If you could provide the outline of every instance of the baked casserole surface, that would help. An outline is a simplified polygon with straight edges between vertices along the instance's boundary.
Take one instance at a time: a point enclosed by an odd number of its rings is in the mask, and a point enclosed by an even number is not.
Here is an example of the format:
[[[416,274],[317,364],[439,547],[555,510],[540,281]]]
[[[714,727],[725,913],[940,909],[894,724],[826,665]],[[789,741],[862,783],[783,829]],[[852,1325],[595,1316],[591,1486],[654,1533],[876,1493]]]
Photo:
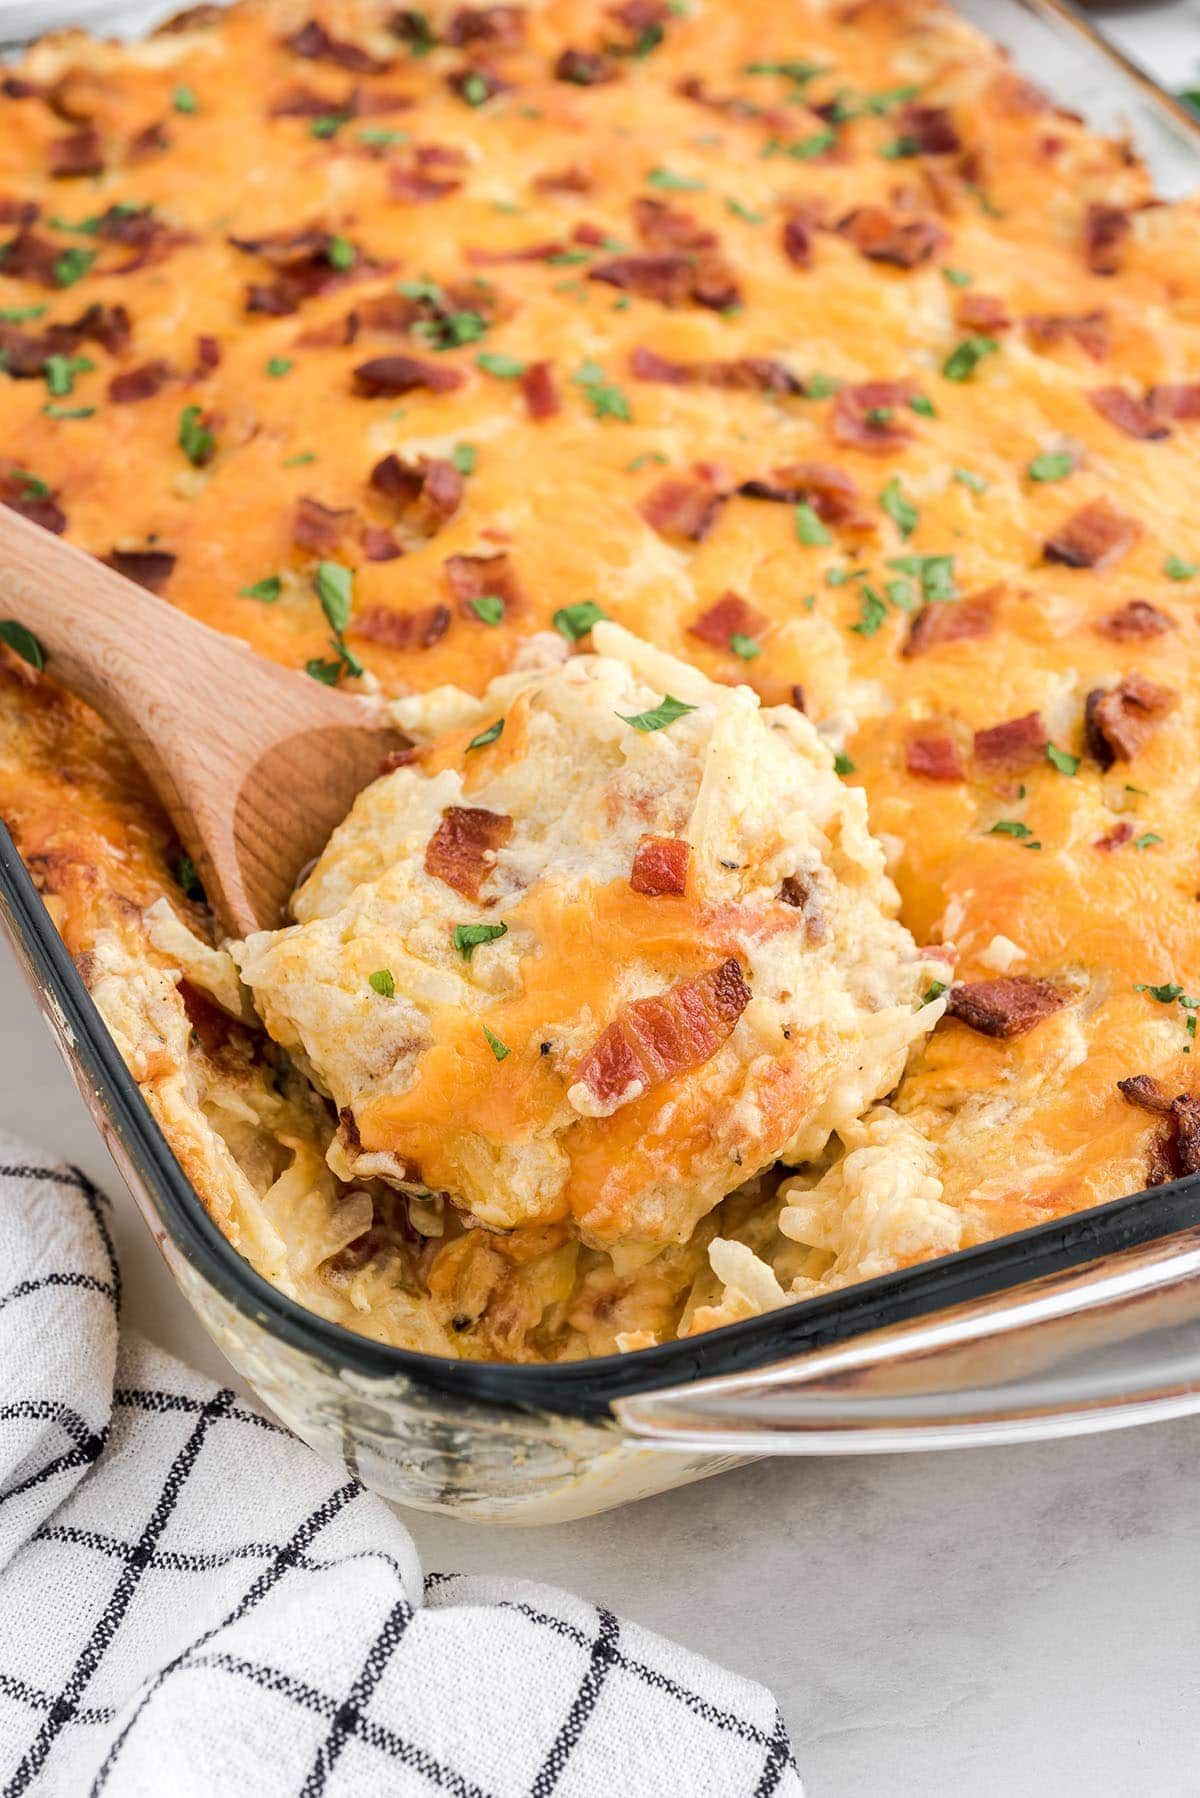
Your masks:
[[[1197,697],[1200,596],[1200,205],[1159,203],[1135,155],[1056,107],[971,28],[930,0],[638,0],[408,9],[250,0],[189,11],[134,46],[57,34],[7,71],[0,111],[0,499],[289,668],[390,703],[414,747],[365,794],[296,898],[294,927],[223,948],[186,859],[123,745],[55,682],[19,629],[0,625],[0,809],[147,1100],[204,1203],[255,1267],[314,1310],[379,1339],[450,1355],[536,1361],[635,1348],[739,1318],[1200,1170]]]

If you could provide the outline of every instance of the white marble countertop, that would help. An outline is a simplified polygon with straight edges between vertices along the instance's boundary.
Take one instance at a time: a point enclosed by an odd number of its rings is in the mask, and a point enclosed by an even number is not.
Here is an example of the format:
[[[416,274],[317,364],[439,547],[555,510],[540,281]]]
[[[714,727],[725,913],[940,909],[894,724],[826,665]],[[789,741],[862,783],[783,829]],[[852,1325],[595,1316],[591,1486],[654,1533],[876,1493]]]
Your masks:
[[[765,1463],[597,1518],[539,1531],[488,1528],[406,1513],[427,1568],[504,1571],[571,1587],[773,1686],[787,1718],[811,1798],[998,1798],[1024,1794],[1062,1798],[1192,1798],[1200,1792],[1200,1609],[1195,1582],[1200,1526],[1194,1474],[1200,1454],[1200,1418],[1060,1443],[935,1455]],[[185,1307],[120,1183],[6,951],[0,948],[0,1125],[30,1135],[76,1161],[114,1194],[130,1324],[227,1382],[229,1369]],[[1103,24],[1176,86],[1200,76],[1200,0],[1101,11]]]

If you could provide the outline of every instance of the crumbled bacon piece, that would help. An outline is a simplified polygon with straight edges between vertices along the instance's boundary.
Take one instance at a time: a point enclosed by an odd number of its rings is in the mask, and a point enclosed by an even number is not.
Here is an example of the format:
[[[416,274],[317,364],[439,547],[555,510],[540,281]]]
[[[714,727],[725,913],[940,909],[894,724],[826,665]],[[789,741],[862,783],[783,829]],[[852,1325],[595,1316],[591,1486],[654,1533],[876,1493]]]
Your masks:
[[[1073,342],[1095,361],[1105,361],[1110,347],[1110,336],[1107,315],[1103,310],[1094,310],[1086,314],[1070,315],[1043,314],[1029,315],[1023,321],[1025,330],[1034,347],[1040,350],[1054,349],[1066,339]]]
[[[442,199],[458,191],[462,184],[460,180],[452,176],[434,176],[420,169],[396,164],[389,167],[387,173],[388,192],[391,199],[403,204],[426,204]]]
[[[473,901],[478,900],[481,887],[492,867],[496,852],[508,842],[513,828],[512,817],[480,808],[451,806],[444,810],[437,829],[427,845],[424,860],[425,871]]]
[[[1088,694],[1085,706],[1085,733],[1089,751],[1102,770],[1108,770],[1116,760],[1131,761],[1161,721],[1175,710],[1179,702],[1179,693],[1133,670],[1113,690],[1095,689]]]
[[[703,251],[715,248],[718,241],[716,233],[682,209],[667,202],[646,196],[638,196],[633,205],[634,222],[638,237],[644,248],[654,252]]]
[[[1146,396],[1147,404],[1154,413],[1161,418],[1179,422],[1192,422],[1200,420],[1200,381],[1187,383],[1170,383],[1157,385],[1151,388]]]
[[[200,333],[196,340],[196,365],[193,378],[202,378],[217,368],[221,361],[221,346],[219,340],[212,334]]]
[[[680,385],[688,384],[693,377],[693,366],[669,359],[643,346],[636,346],[631,353],[629,361],[630,371],[636,378],[661,384]]]
[[[432,647],[446,635],[451,623],[451,612],[447,606],[436,604],[415,612],[399,612],[380,605],[367,607],[353,619],[351,627],[355,635],[387,648],[405,651]]]
[[[704,540],[712,529],[727,498],[712,482],[700,480],[691,481],[669,478],[659,483],[642,501],[639,509],[644,520],[660,533],[675,535],[697,542]]]
[[[1129,820],[1122,820],[1106,833],[1093,841],[1093,847],[1102,852],[1111,853],[1124,846],[1134,838],[1134,826]]]
[[[438,458],[419,457],[415,463],[406,463],[394,454],[388,454],[375,465],[369,477],[371,488],[395,504],[404,522],[426,536],[432,536],[453,516],[461,502],[464,490],[464,478],[449,460]]]
[[[1101,634],[1115,641],[1137,641],[1162,635],[1178,627],[1176,620],[1144,599],[1131,599],[1123,605],[1096,621],[1094,628]]]
[[[753,480],[743,483],[737,491],[744,496],[793,504],[807,501],[824,523],[852,530],[872,527],[870,522],[860,512],[861,491],[851,475],[834,465],[818,461],[786,464],[773,470],[771,481]]]
[[[1136,1107],[1160,1115],[1170,1114],[1171,1101],[1158,1079],[1150,1075],[1143,1074],[1127,1077],[1116,1082],[1118,1089],[1127,1102]]]
[[[443,41],[458,48],[476,43],[490,45],[497,49],[519,49],[525,41],[525,9],[520,6],[502,4],[486,7],[461,6],[451,17]]]
[[[574,48],[565,48],[560,54],[554,66],[554,76],[556,80],[583,86],[603,85],[616,79],[619,71],[611,58],[601,52],[595,52]]]
[[[994,628],[996,604],[1002,592],[1001,586],[995,586],[955,603],[933,602],[925,605],[914,615],[901,654],[906,657],[913,657],[945,644],[990,636]]]
[[[638,1000],[623,1006],[579,1064],[574,1077],[596,1104],[608,1113],[656,1085],[706,1063],[729,1037],[751,997],[739,962],[732,957],[718,967],[669,989],[660,996]]]
[[[103,171],[105,164],[104,144],[98,131],[93,125],[88,125],[75,132],[56,139],[51,143],[49,169],[52,176],[59,178],[77,177],[98,174]]]
[[[802,913],[806,936],[810,943],[818,943],[829,939],[829,925],[821,901],[821,889],[816,876],[805,873],[792,873],[782,879],[778,897],[781,902]]]
[[[1160,440],[1170,435],[1169,427],[1149,404],[1119,385],[1109,385],[1088,391],[1087,396],[1094,409],[1127,435],[1139,440]]]
[[[900,138],[917,146],[918,153],[924,155],[952,154],[962,149],[962,142],[951,114],[947,108],[912,102],[903,106],[897,118],[897,128]]]
[[[229,237],[229,242],[243,253],[260,256],[278,273],[271,284],[253,283],[246,288],[246,311],[284,317],[297,310],[304,301],[330,288],[344,283],[352,272],[335,267],[331,257],[336,240],[333,234],[313,227],[293,232],[276,234],[255,239]]]
[[[401,395],[420,388],[435,392],[449,392],[461,386],[464,379],[462,372],[457,369],[404,355],[388,355],[370,359],[353,370],[354,389],[360,394],[369,397]]]
[[[909,270],[925,262],[948,241],[947,232],[933,219],[898,217],[881,205],[868,205],[855,209],[840,220],[835,228],[866,258]]]
[[[361,541],[364,555],[368,561],[381,562],[397,559],[403,555],[404,551],[391,532],[384,528],[373,524],[364,524],[361,531]]]
[[[108,388],[108,398],[115,403],[130,403],[154,397],[172,378],[173,372],[169,363],[161,359],[155,359],[130,369],[121,371],[111,378]]]
[[[742,358],[713,360],[699,364],[699,374],[702,384],[724,390],[795,395],[804,393],[804,382],[778,359],[761,356],[747,356]]]
[[[1092,202],[1088,206],[1084,221],[1083,236],[1084,257],[1090,270],[1095,274],[1108,276],[1116,274],[1121,267],[1131,230],[1130,212],[1123,207],[1101,202]]]
[[[784,220],[781,233],[781,243],[784,254],[792,266],[803,269],[811,268],[815,241],[815,228],[811,215],[807,210],[798,208],[789,212]]]
[[[669,306],[684,306],[696,297],[696,257],[685,253],[675,254],[621,256],[592,266],[588,272],[588,278],[652,299]],[[717,310],[736,302],[737,294],[736,282],[731,280],[728,289],[716,301],[698,300],[699,304],[715,304]]]
[[[1041,713],[1034,711],[974,733],[973,754],[976,762],[984,772],[1019,772],[1042,764],[1049,738]]]
[[[171,147],[171,140],[164,121],[156,119],[136,133],[130,141],[126,154],[129,162],[138,162],[156,154],[168,151]]]
[[[31,228],[23,228],[4,247],[2,268],[5,276],[35,282],[47,288],[55,288],[59,285],[56,273],[62,253],[60,246],[40,236]]]
[[[9,196],[0,196],[0,224],[26,227],[33,224],[40,215],[40,207],[37,201],[22,200]]]
[[[379,59],[352,42],[335,38],[317,20],[311,20],[283,41],[285,47],[293,54],[304,59],[328,62],[355,73],[377,73],[385,71],[390,65],[389,61]]]
[[[980,292],[966,292],[959,296],[955,310],[956,324],[972,333],[999,334],[1011,327],[1012,320],[1005,303],[1001,297]]]
[[[966,779],[966,771],[957,742],[948,735],[923,735],[911,736],[906,745],[906,766],[909,773],[918,777],[939,781],[958,781]]]
[[[561,401],[551,361],[541,360],[529,363],[520,378],[520,386],[528,413],[531,418],[539,421],[557,415],[561,409]]]
[[[1068,1003],[1071,994],[1043,979],[1013,976],[974,982],[954,983],[948,996],[946,1016],[958,1019],[975,1031],[991,1037],[1006,1039],[1025,1034]]]
[[[1114,563],[1124,555],[1141,534],[1142,527],[1135,519],[1121,512],[1102,496],[1067,517],[1045,544],[1043,551],[1045,560],[1076,568],[1104,569]]]
[[[757,641],[769,629],[769,620],[734,591],[729,590],[687,627],[690,634],[718,649],[727,650],[734,635]]]
[[[624,28],[630,38],[636,42],[641,40],[647,32],[660,31],[670,17],[670,7],[662,0],[623,0],[623,3],[607,8],[608,16]]]
[[[43,483],[32,480],[27,472],[9,460],[0,459],[0,504],[13,511],[54,534],[62,534],[66,528],[68,518],[57,503],[57,490],[42,491]]]
[[[571,165],[559,170],[547,171],[535,177],[532,184],[535,191],[542,193],[586,194],[592,192],[593,184],[591,176],[577,165]]]
[[[872,381],[840,388],[834,397],[830,412],[830,428],[835,441],[842,445],[875,454],[885,454],[903,447],[914,435],[907,403],[920,391],[909,383],[890,381]]]
[[[643,834],[637,843],[630,874],[630,886],[636,892],[649,897],[684,896],[691,847],[685,839]]]
[[[328,557],[334,554],[354,515],[353,508],[331,508],[306,494],[297,499],[292,519],[291,536],[294,544],[319,556]]]
[[[507,554],[502,552],[488,556],[458,555],[449,557],[444,565],[447,582],[463,613],[475,617],[470,602],[487,596],[497,596],[503,601],[506,615],[520,609],[524,596],[519,580]]]
[[[162,595],[176,564],[177,558],[172,552],[148,548],[137,550],[113,549],[104,560],[118,573],[155,594]]]

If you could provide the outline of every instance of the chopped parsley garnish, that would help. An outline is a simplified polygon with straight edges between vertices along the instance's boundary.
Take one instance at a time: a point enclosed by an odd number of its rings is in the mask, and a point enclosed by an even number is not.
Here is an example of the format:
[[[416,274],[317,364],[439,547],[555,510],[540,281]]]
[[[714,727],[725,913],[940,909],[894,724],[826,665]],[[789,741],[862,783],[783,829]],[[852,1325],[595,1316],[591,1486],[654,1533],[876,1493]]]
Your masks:
[[[357,252],[354,245],[347,239],[341,236],[334,236],[329,242],[326,252],[326,259],[331,267],[339,271],[346,271],[354,267],[357,259]]]
[[[436,350],[447,350],[478,341],[487,334],[488,322],[481,313],[470,308],[441,314],[434,319],[420,320],[412,327],[413,333]]]
[[[330,646],[334,652],[336,659],[328,662],[315,657],[306,662],[306,673],[323,684],[336,686],[344,673],[353,678],[363,675],[363,666],[338,634],[330,639]]]
[[[908,538],[919,522],[919,510],[903,493],[899,477],[893,475],[878,495],[881,508],[892,520],[903,538]]]
[[[899,134],[897,137],[880,146],[878,154],[884,159],[893,160],[913,157],[921,153],[921,140],[912,134]]]
[[[1135,991],[1142,992],[1161,1004],[1172,1004],[1179,1000],[1184,1000],[1186,996],[1183,987],[1175,983],[1168,983],[1161,985],[1155,985],[1144,983],[1135,983]],[[1193,1007],[1200,1003],[1200,1001],[1191,1000],[1187,1003]]]
[[[318,564],[314,577],[314,587],[324,613],[332,629],[339,634],[344,630],[349,620],[353,594],[353,575],[350,569],[334,561],[326,560]]]
[[[591,600],[586,600],[556,610],[552,617],[553,626],[569,641],[574,642],[589,633],[596,623],[606,620],[608,616],[597,603]]]
[[[215,442],[212,430],[201,422],[202,410],[199,405],[193,404],[184,408],[180,415],[177,440],[189,461],[196,467],[202,466],[210,460],[214,452]]]
[[[45,654],[39,641],[31,631],[16,620],[0,620],[0,640],[36,670],[41,671],[45,664]]]
[[[743,73],[750,75],[772,75],[783,76],[797,86],[804,86],[818,75],[827,72],[823,65],[797,59],[787,60],[761,60],[743,65]]]
[[[511,1050],[483,1023],[482,1029],[491,1051],[497,1062],[501,1062],[509,1056]]]
[[[894,408],[889,405],[881,405],[868,408],[864,416],[867,422],[876,426],[886,425],[892,418],[894,414]]]
[[[922,1006],[932,1003],[943,996],[949,989],[948,982],[934,980],[928,987],[922,999]]]
[[[589,261],[590,255],[587,250],[577,249],[575,250],[564,250],[550,255],[545,258],[547,265],[559,267],[568,266],[577,266]]]
[[[809,502],[801,501],[794,506],[795,527],[798,540],[805,545],[814,546],[829,545],[833,540],[831,534]]]
[[[53,397],[64,397],[73,393],[75,375],[93,370],[95,365],[87,356],[67,356],[60,354],[50,354],[45,359],[42,370],[48,391]]]
[[[369,977],[369,984],[376,993],[386,998],[391,998],[395,996],[395,984],[394,977],[391,971],[385,968],[373,972]]]
[[[871,585],[864,584],[860,591],[860,615],[858,621],[850,627],[853,632],[864,637],[874,637],[887,619],[887,605]]]
[[[791,158],[801,160],[812,160],[823,154],[837,143],[837,133],[831,127],[789,144],[785,153]]]
[[[1075,465],[1075,459],[1071,452],[1047,452],[1037,456],[1027,465],[1027,473],[1030,480],[1041,483],[1055,482],[1065,478],[1073,472]]]
[[[472,598],[469,602],[471,609],[480,620],[490,626],[498,626],[503,620],[505,613],[505,605],[502,596],[495,594],[487,594]]]
[[[386,148],[409,141],[410,133],[405,130],[376,127],[363,127],[357,134],[360,142],[369,147]]]
[[[856,772],[856,766],[850,758],[842,752],[837,752],[834,758],[834,770],[837,775],[845,777]]]
[[[93,406],[68,407],[57,405],[52,402],[47,402],[43,407],[44,414],[53,418],[67,420],[91,418],[97,409]]]
[[[526,371],[527,365],[525,361],[505,354],[493,352],[482,352],[475,357],[476,365],[485,372],[502,379],[519,379]]]
[[[436,306],[445,305],[445,298],[441,287],[427,276],[419,279],[397,281],[396,289],[401,295],[414,301],[426,303]]]
[[[888,601],[903,611],[911,610],[914,602],[914,596],[911,582],[902,576],[885,583],[885,591]]]
[[[284,459],[281,466],[287,468],[305,465],[315,462],[317,458],[314,452],[303,452]]]
[[[971,274],[955,267],[944,266],[941,271],[943,278],[950,286],[961,289],[971,285],[973,278]]]
[[[1173,553],[1166,558],[1163,567],[1163,571],[1167,578],[1178,581],[1189,579],[1196,575],[1200,570],[1200,564],[1186,560]]]
[[[195,92],[190,86],[182,85],[174,89],[172,97],[172,105],[175,112],[181,114],[195,114],[198,110],[198,100]]]
[[[206,901],[206,893],[191,857],[185,852],[180,854],[176,867],[176,877],[181,890],[188,899],[202,903]]]
[[[954,558],[951,554],[923,556],[905,556],[888,559],[887,566],[920,580],[923,599],[928,602],[952,601],[956,597],[954,581]]]
[[[910,410],[917,415],[925,417],[936,417],[936,411],[932,402],[928,397],[922,394],[917,394],[910,397],[907,402]]]
[[[729,646],[734,654],[747,661],[752,660],[759,656],[762,652],[761,646],[756,639],[742,633],[735,633],[730,636]]]
[[[838,391],[843,384],[838,378],[819,372],[814,372],[806,377],[803,382],[804,397],[812,399],[820,399],[829,397]]]
[[[1135,849],[1144,850],[1154,845],[1160,844],[1164,841],[1160,834],[1152,832],[1147,832],[1135,839],[1134,844]]]
[[[462,81],[460,91],[464,100],[472,107],[482,106],[489,99],[489,88],[484,76],[472,70]]]
[[[1026,839],[1032,837],[1032,832],[1029,826],[1022,822],[1014,820],[998,820],[990,826],[985,834],[1005,835],[1017,839]]]
[[[988,482],[982,477],[968,469],[956,467],[953,471],[953,479],[974,493],[981,494],[988,490]]]
[[[635,456],[626,466],[626,472],[635,472],[652,463],[666,466],[668,458],[659,452],[653,451],[647,451]]]
[[[239,596],[251,598],[266,603],[272,603],[279,599],[282,586],[281,576],[277,575],[270,575],[240,589]]]
[[[321,115],[310,121],[310,134],[315,138],[323,140],[333,138],[344,125],[348,122],[350,115],[344,112]]]
[[[32,305],[0,308],[0,321],[7,323],[19,323],[28,322],[42,317],[48,309],[46,302]]]
[[[636,730],[643,733],[655,732],[668,726],[683,716],[696,710],[696,706],[685,703],[667,694],[658,706],[644,712],[631,715],[615,714]]]
[[[1068,776],[1074,776],[1077,772],[1081,761],[1080,757],[1063,750],[1054,744],[1047,744],[1046,749],[1046,755],[1049,762],[1062,774]]]
[[[505,721],[502,717],[497,722],[480,733],[469,742],[466,747],[469,752],[489,745],[499,739],[504,729]]]
[[[572,378],[582,390],[591,408],[593,416],[600,420],[609,416],[628,423],[632,416],[628,399],[621,387],[608,381],[601,366],[590,359],[584,362]]]
[[[941,372],[945,378],[957,382],[963,382],[970,379],[978,365],[986,356],[999,350],[998,339],[983,335],[973,335],[961,341],[944,361]]]
[[[97,251],[77,246],[73,246],[64,250],[54,262],[53,272],[56,285],[64,288],[74,284],[88,272],[96,258]]]
[[[650,170],[645,177],[646,184],[663,191],[684,192],[699,192],[707,190],[707,183],[702,180],[680,175],[661,165]]]
[[[736,198],[728,195],[725,200],[726,209],[731,215],[745,223],[758,225],[765,222],[767,214],[752,209]]]
[[[501,923],[460,924],[453,927],[453,943],[456,950],[466,961],[470,961],[473,951],[478,946],[501,938],[507,934],[507,924]]]
[[[406,9],[403,14],[404,33],[408,46],[410,57],[420,58],[429,54],[436,48],[437,38],[424,12]]]
[[[51,490],[48,483],[25,469],[14,467],[11,471],[11,477],[22,484],[22,498],[33,499],[40,499],[49,497]]]
[[[450,459],[457,472],[464,476],[468,476],[475,472],[477,460],[477,451],[474,445],[467,443],[460,443],[454,447]]]
[[[266,374],[272,378],[280,378],[288,373],[294,365],[293,359],[284,357],[271,357],[266,364]]]
[[[826,584],[833,587],[839,587],[864,576],[870,571],[864,567],[850,570],[844,569],[828,569],[825,575]]]

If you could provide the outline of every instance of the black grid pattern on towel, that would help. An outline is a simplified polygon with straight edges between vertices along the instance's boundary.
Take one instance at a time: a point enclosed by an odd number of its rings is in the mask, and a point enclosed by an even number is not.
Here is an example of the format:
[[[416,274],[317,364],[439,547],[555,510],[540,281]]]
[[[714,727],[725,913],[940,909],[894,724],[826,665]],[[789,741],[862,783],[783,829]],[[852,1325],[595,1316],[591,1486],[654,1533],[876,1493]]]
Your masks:
[[[82,1728],[109,1732],[118,1725],[115,1707],[95,1701],[94,1682],[150,1570],[201,1578],[240,1562],[258,1564],[245,1588],[217,1621],[149,1676],[110,1742],[89,1792],[97,1798],[112,1781],[128,1744],[143,1730],[153,1730],[156,1699],[180,1673],[213,1668],[296,1708],[317,1726],[315,1753],[298,1789],[298,1798],[323,1798],[349,1743],[372,1752],[381,1765],[391,1763],[432,1791],[458,1798],[497,1798],[494,1792],[371,1709],[373,1700],[418,1611],[405,1591],[402,1564],[382,1547],[321,1554],[321,1534],[350,1507],[375,1502],[355,1480],[344,1480],[327,1491],[283,1542],[258,1536],[242,1541],[163,1546],[163,1534],[224,1433],[235,1430],[246,1438],[248,1456],[261,1431],[286,1436],[274,1423],[245,1406],[229,1388],[200,1397],[147,1383],[117,1387],[113,1395],[114,1429],[129,1412],[164,1433],[163,1468],[144,1505],[141,1526],[121,1532],[74,1524],[55,1513],[31,1534],[30,1543],[111,1564],[113,1576],[85,1640],[75,1645],[56,1689],[0,1666],[0,1697],[29,1715],[29,1739],[0,1796],[20,1798],[54,1773],[47,1765],[64,1733]],[[680,1730],[707,1727],[750,1748],[760,1773],[744,1786],[745,1798],[771,1798],[794,1765],[783,1720],[777,1713],[772,1731],[691,1689],[626,1649],[618,1619],[604,1607],[575,1607],[591,1628],[515,1598],[497,1602],[545,1637],[558,1639],[579,1667],[578,1678],[528,1786],[528,1798],[549,1798],[557,1792],[615,1674],[678,1709]],[[377,1563],[390,1592],[374,1635],[345,1689],[333,1692],[280,1666],[227,1650],[220,1639],[296,1572],[323,1573],[363,1561]],[[0,1176],[66,1187],[78,1194],[99,1237],[108,1277],[62,1268],[0,1294],[0,1305],[51,1293],[81,1303],[91,1294],[119,1309],[121,1280],[100,1194],[75,1170],[0,1165]],[[67,1469],[97,1460],[109,1432],[96,1432],[68,1406],[30,1396],[0,1406],[0,1421],[30,1419],[51,1423],[59,1436],[44,1464],[0,1494],[0,1504]],[[425,1591],[443,1589],[461,1576],[430,1574]]]

